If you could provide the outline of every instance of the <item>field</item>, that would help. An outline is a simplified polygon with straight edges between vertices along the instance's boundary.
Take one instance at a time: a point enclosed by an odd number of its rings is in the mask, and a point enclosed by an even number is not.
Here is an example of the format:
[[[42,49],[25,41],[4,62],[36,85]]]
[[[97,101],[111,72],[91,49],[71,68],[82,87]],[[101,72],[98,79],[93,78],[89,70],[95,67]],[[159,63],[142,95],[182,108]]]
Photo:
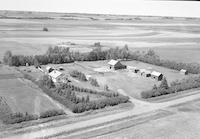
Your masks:
[[[6,110],[13,113],[18,112],[24,113],[28,112],[30,114],[38,114],[38,115],[42,112],[49,110],[56,109],[58,109],[58,106],[47,97],[44,94],[38,87],[31,82],[23,78],[22,77],[22,76],[18,71],[13,68],[12,68],[5,66],[0,65],[0,73],[1,71],[0,78],[0,96],[2,99],[2,103],[6,103],[4,104],[8,109]]]
[[[80,14],[52,13],[26,12],[18,12],[0,11],[1,18],[0,19],[0,41],[1,45],[0,58],[2,58],[5,51],[11,50],[16,54],[23,54],[27,55],[40,54],[44,53],[48,47],[68,42],[74,43],[73,45],[69,44],[65,45],[73,50],[78,50],[82,52],[89,51],[94,48],[91,45],[95,42],[101,42],[104,48],[109,48],[118,46],[121,47],[128,43],[129,48],[133,50],[146,50],[150,48],[155,50],[159,54],[161,58],[187,62],[199,62],[200,60],[199,52],[200,48],[199,45],[200,39],[199,35],[200,29],[200,19],[194,18],[176,18],[141,16],[133,16],[101,15]],[[49,29],[48,33],[41,30],[45,26]],[[15,19],[9,19],[9,17],[15,17]]]
[[[140,123],[129,127],[130,128],[121,129],[120,131],[109,133],[105,135],[96,138],[101,139],[108,139],[113,138],[122,139],[126,138],[127,139],[137,138],[138,139],[142,139],[146,138],[151,139],[159,138],[166,139],[170,138],[174,139],[181,138],[199,138],[200,134],[199,135],[200,125],[199,121],[200,109],[200,101],[198,100],[195,101],[180,105],[171,107],[164,110],[164,114],[157,117],[156,115],[152,116],[151,115],[149,119],[143,119],[138,122]],[[117,126],[122,128],[126,124],[126,127],[130,122],[129,120],[129,123],[125,123]],[[110,129],[105,129],[102,131],[106,132],[106,130],[110,131],[108,130]],[[95,134],[94,130],[90,135]],[[137,123],[137,121],[134,122]],[[100,133],[100,131],[97,132]]]
[[[139,73],[135,73],[131,71],[125,70],[119,70],[115,71],[109,70],[108,65],[107,66],[108,61],[106,59],[106,61],[84,62],[78,62],[67,64],[51,64],[47,65],[55,68],[62,67],[63,67],[65,71],[61,71],[72,81],[72,83],[84,88],[89,88],[97,90],[103,90],[106,84],[110,88],[108,89],[113,90],[122,93],[126,93],[131,96],[133,97],[140,98],[141,96],[140,97],[141,92],[152,88],[154,84],[159,85],[161,81],[156,81],[156,80],[149,77],[145,77],[140,75]],[[129,66],[137,67],[141,69],[143,68],[148,69],[152,71],[155,70],[164,74],[164,75],[167,79],[169,84],[173,81],[188,77],[189,75],[183,75],[179,73],[179,71],[169,69],[145,63],[136,61],[122,61],[122,64]],[[99,83],[100,87],[96,87],[92,86],[89,82],[83,82],[71,77],[70,77],[69,73],[73,70],[77,70],[83,72],[86,76],[90,76],[93,78],[97,79],[98,83]],[[36,78],[39,78],[41,73],[38,69],[36,72],[38,72],[37,77],[35,72],[28,73]],[[46,66],[42,66],[42,67],[45,71]],[[20,67],[22,70],[27,67]]]

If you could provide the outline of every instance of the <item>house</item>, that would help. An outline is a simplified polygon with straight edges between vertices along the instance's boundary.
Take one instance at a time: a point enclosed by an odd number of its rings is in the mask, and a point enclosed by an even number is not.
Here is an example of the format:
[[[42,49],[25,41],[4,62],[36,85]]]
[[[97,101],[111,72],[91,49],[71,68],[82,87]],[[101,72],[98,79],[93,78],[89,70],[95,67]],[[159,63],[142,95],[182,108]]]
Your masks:
[[[52,72],[54,69],[52,67],[48,66],[46,67],[47,73],[48,73]]]
[[[53,83],[54,82],[58,82],[62,80],[63,75],[60,71],[56,70],[51,71],[48,75],[52,78]]]
[[[140,69],[139,71],[142,76],[149,77],[151,76],[151,71],[144,69]]]
[[[154,70],[151,74],[151,77],[157,80],[157,81],[161,81],[163,78],[163,74],[159,72],[155,71]]]
[[[188,73],[188,71],[184,69],[181,69],[180,72],[180,74],[187,75]]]
[[[121,69],[126,69],[126,65],[121,64],[121,62],[116,60],[112,60],[114,59],[111,60],[108,62],[109,68],[110,69],[116,70]]]

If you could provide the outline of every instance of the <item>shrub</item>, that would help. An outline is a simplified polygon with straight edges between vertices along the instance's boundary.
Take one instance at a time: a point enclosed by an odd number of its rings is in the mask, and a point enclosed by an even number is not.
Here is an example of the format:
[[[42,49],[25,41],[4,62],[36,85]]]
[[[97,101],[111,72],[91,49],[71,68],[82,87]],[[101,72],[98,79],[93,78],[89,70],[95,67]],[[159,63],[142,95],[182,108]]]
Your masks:
[[[99,85],[96,79],[92,78],[89,79],[91,85],[96,86],[94,87],[99,87]]]
[[[14,114],[10,114],[4,117],[3,119],[3,123],[7,124],[11,124],[20,123],[25,121],[36,120],[38,119],[38,116],[37,115],[33,115],[26,113],[27,114],[19,113],[12,113]]]
[[[65,114],[63,110],[49,110],[40,114],[40,118],[45,118],[54,116],[63,115]]]
[[[77,78],[82,81],[87,81],[85,74],[76,70],[72,70],[74,71],[70,72],[70,76],[75,77],[73,78]]]
[[[43,31],[48,32],[49,31],[47,27],[43,27]]]

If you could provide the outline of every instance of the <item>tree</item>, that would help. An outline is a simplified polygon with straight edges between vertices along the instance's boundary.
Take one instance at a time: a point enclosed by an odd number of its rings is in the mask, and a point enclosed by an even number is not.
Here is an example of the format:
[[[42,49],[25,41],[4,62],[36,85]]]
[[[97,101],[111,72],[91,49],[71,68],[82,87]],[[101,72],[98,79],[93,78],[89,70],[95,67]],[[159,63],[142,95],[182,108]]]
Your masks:
[[[43,27],[43,31],[44,31],[48,32],[48,28],[47,27]]]
[[[34,61],[34,65],[37,69],[40,65],[37,59],[35,57]]]
[[[157,87],[155,83],[152,89],[154,90],[157,90]]]
[[[161,82],[160,86],[158,87],[161,89],[168,89],[169,87],[166,79],[165,76]]]
[[[3,58],[3,61],[5,64],[12,65],[12,52],[10,51],[6,51]]]

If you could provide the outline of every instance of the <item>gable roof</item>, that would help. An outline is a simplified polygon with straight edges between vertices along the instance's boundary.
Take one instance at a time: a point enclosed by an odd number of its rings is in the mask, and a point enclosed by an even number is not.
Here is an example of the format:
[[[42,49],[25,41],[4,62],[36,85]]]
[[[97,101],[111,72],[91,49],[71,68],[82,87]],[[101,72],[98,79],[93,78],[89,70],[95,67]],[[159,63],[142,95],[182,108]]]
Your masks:
[[[108,64],[113,66],[117,64],[119,61],[115,60],[114,61],[113,59],[109,61]]]
[[[162,74],[160,72],[154,71],[150,74],[158,77]]]
[[[53,70],[53,71],[49,73],[49,76],[53,78],[56,78],[62,75],[62,73],[57,70]]]

